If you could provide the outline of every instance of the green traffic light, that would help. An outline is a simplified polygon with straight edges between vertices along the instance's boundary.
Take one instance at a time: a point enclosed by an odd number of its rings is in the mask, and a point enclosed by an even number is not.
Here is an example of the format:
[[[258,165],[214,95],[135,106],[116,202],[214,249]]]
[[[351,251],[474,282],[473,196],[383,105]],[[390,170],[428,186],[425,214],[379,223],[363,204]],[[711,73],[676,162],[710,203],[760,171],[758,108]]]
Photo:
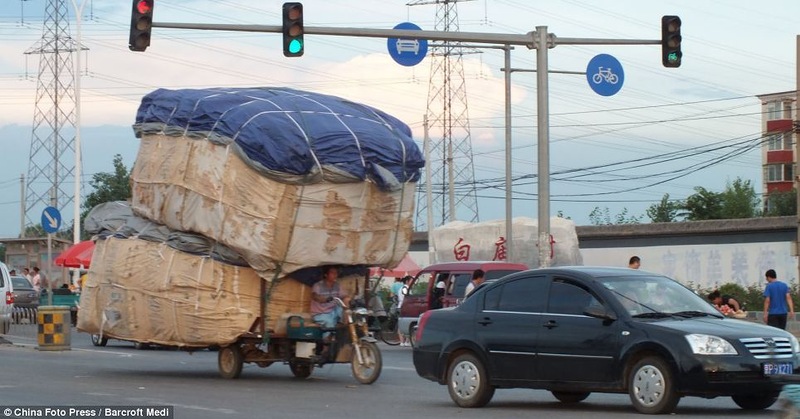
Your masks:
[[[292,39],[289,44],[288,49],[290,53],[295,54],[301,52],[303,46],[301,41],[297,39]]]
[[[669,54],[668,55],[668,61],[672,62],[676,62],[678,59],[677,53],[671,53]]]

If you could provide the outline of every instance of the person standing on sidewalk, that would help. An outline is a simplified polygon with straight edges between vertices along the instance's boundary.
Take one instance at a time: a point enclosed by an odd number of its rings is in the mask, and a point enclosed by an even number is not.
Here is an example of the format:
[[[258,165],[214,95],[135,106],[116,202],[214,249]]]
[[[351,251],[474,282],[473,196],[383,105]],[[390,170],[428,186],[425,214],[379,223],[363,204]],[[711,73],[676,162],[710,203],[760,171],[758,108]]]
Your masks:
[[[787,318],[787,312],[790,319],[794,319],[794,312],[793,303],[789,287],[784,283],[776,279],[776,272],[772,268],[766,271],[765,276],[768,283],[763,294],[765,298],[764,303],[764,322],[768,325],[786,330]]]

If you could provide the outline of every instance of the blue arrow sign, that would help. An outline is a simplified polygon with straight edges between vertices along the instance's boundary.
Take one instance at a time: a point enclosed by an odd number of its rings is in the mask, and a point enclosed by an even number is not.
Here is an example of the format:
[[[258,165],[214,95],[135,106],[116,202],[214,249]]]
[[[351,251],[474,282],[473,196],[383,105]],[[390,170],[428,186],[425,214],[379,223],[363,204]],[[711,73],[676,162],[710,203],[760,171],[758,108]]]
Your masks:
[[[387,38],[387,48],[390,55],[398,64],[405,66],[414,66],[420,63],[426,57],[428,46],[428,41],[420,39]],[[409,22],[404,22],[395,26],[393,29],[414,30],[422,30],[419,26]]]
[[[54,207],[46,207],[43,211],[41,219],[41,223],[43,228],[46,233],[50,234],[54,233],[58,231],[61,225],[62,221],[61,215],[58,209]]]
[[[590,60],[587,66],[586,75],[590,88],[598,94],[604,96],[612,96],[621,90],[624,82],[624,72],[621,63],[613,56],[606,54],[599,54]]]

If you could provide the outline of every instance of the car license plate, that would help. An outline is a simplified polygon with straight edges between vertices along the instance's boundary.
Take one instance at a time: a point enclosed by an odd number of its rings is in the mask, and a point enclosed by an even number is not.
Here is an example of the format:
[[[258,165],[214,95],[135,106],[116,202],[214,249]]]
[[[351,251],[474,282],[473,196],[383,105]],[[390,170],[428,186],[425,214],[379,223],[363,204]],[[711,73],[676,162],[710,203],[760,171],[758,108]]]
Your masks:
[[[764,363],[762,368],[764,375],[789,375],[793,374],[793,365],[790,361],[786,363]]]

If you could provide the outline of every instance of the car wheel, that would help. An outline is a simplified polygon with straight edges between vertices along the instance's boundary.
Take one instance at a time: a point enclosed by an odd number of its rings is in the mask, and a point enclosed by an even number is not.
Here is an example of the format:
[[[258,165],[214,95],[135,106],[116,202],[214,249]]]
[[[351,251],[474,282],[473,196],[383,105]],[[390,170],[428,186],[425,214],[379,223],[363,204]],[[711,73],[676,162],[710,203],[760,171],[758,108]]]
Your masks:
[[[558,400],[563,403],[577,403],[582,401],[586,399],[590,394],[589,392],[572,392],[552,391],[553,396]]]
[[[91,337],[92,344],[95,346],[103,347],[107,345],[108,340],[105,336],[101,338],[99,334],[92,334]]]
[[[489,403],[495,392],[495,388],[490,385],[487,372],[481,361],[474,355],[470,353],[466,353],[458,356],[450,363],[447,374],[447,378],[448,390],[451,398],[458,406],[467,408],[482,407]]]
[[[762,410],[770,407],[778,400],[778,395],[771,393],[766,394],[737,395],[732,396],[732,400],[741,408],[747,410]]]
[[[634,364],[628,378],[629,396],[636,410],[645,414],[667,414],[673,411],[679,401],[679,397],[675,390],[675,385],[673,381],[672,372],[668,364],[660,358],[651,356],[643,358]]]

